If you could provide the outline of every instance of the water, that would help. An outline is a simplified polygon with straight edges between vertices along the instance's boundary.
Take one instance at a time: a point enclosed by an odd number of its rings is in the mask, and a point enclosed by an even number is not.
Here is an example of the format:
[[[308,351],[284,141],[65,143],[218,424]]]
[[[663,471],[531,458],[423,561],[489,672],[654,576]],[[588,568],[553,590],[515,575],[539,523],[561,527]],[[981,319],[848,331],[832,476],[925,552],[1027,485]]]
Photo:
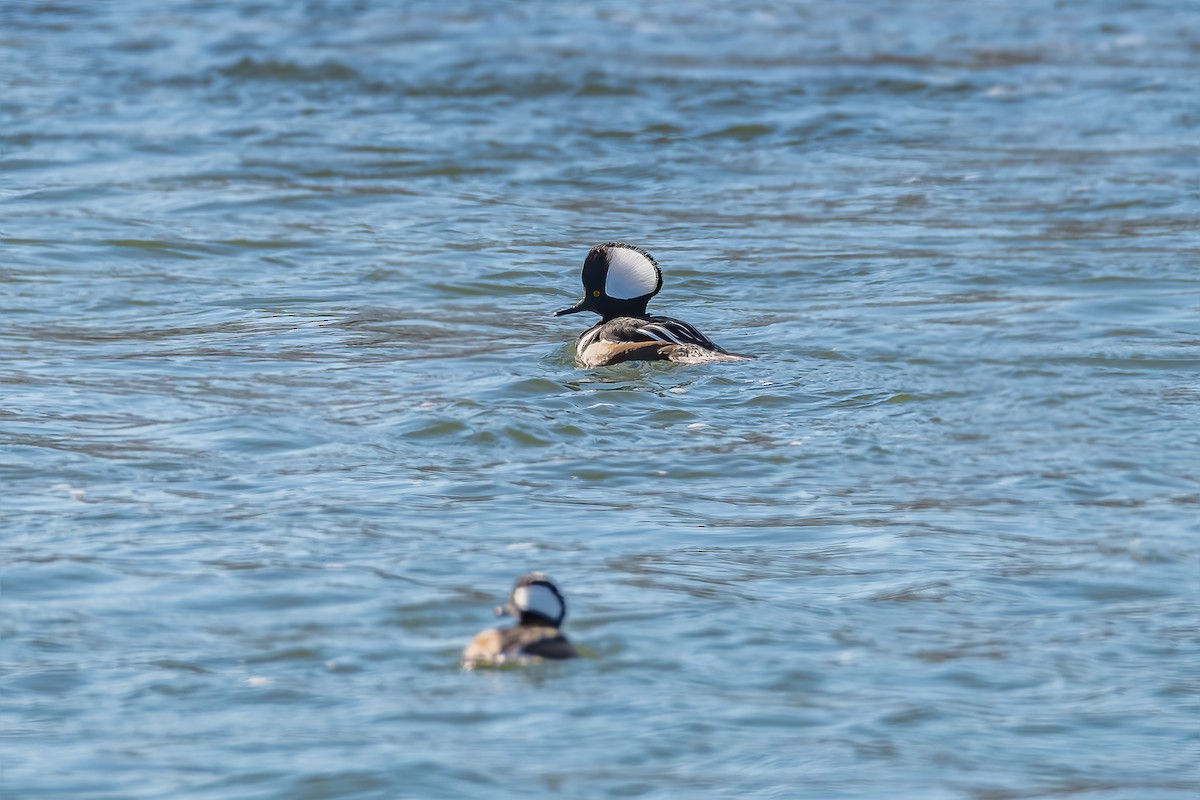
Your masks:
[[[1190,3],[631,3],[10,2],[0,7],[0,383],[4,798],[768,797],[773,798],[1193,798],[1200,789],[1200,480],[1200,170],[1197,11]],[[645,246],[663,263],[667,283],[651,309],[688,319],[730,350],[760,354],[749,364],[576,369],[569,342],[589,321],[549,315],[577,298],[586,248],[616,238]],[[523,570],[547,569],[568,595],[568,633],[592,658],[520,671],[460,672],[457,655]]]

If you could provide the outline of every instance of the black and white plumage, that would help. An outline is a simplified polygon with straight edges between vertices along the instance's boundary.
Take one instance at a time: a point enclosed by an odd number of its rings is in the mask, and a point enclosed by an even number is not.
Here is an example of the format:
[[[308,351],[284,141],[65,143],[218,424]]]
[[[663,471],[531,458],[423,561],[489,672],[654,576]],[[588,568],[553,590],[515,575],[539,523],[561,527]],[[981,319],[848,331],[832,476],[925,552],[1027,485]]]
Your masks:
[[[585,260],[582,275],[585,296],[575,306],[555,312],[557,316],[591,310],[602,317],[600,322],[580,335],[576,343],[577,360],[585,367],[594,367],[634,360],[667,360],[682,363],[697,363],[747,360],[754,357],[730,353],[719,346],[689,323],[671,317],[646,315],[647,304],[662,288],[662,271],[655,259],[645,250],[618,242],[610,242],[593,247]]]
[[[541,659],[561,660],[577,657],[575,649],[559,630],[566,615],[565,600],[557,586],[543,573],[533,572],[519,578],[510,593],[508,602],[495,610],[497,616],[510,615],[517,618],[517,624],[506,628],[492,628],[479,633],[463,652],[462,663],[466,669],[512,663],[522,664]]]

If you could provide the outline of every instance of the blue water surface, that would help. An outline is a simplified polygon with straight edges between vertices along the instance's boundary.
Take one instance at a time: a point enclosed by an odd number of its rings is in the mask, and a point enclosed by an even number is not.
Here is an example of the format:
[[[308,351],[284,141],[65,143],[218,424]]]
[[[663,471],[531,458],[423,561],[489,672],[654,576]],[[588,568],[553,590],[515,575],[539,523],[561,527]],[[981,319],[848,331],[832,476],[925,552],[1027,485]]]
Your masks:
[[[598,2],[84,2],[0,2],[0,630],[3,797],[88,799],[638,797],[1184,800],[1200,789],[1200,10],[1186,2]],[[590,320],[549,315],[578,298],[581,261],[591,245],[614,239],[645,246],[664,265],[665,286],[650,308],[688,320],[751,363],[577,368],[571,342]],[[461,671],[458,655],[522,571],[548,570],[568,597],[567,632],[588,658],[515,670]]]

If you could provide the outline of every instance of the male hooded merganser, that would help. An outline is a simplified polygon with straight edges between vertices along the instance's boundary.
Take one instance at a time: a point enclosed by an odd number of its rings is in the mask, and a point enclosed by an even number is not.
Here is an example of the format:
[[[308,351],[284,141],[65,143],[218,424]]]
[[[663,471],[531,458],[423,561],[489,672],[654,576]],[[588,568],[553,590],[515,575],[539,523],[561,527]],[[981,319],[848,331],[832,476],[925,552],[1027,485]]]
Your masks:
[[[585,367],[601,366],[634,360],[667,360],[682,363],[699,363],[750,360],[753,356],[729,353],[690,324],[674,318],[646,315],[647,304],[662,288],[662,272],[654,258],[644,250],[618,241],[594,246],[586,257],[582,273],[585,297],[572,307],[555,312],[555,317],[587,310],[601,315],[601,321],[580,335],[576,343],[577,360]]]
[[[506,605],[495,609],[496,616],[511,615],[518,619],[517,624],[508,628],[489,629],[479,633],[465,649],[462,658],[463,666],[469,669],[482,665],[498,665],[508,662],[525,663],[539,659],[569,659],[577,656],[576,651],[559,629],[566,614],[565,600],[556,585],[543,573],[533,572],[519,578],[511,592]]]

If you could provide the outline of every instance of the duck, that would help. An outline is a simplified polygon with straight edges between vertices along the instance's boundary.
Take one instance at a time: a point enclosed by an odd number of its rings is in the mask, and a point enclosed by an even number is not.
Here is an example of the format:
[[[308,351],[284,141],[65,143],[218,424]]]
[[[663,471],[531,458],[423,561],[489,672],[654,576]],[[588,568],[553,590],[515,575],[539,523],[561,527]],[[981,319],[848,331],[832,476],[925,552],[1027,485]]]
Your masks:
[[[667,361],[689,364],[752,360],[754,356],[728,352],[687,322],[670,317],[647,315],[647,305],[663,286],[662,271],[657,261],[645,249],[620,242],[608,242],[591,247],[581,271],[585,295],[576,305],[554,312],[555,317],[587,311],[599,314],[602,320],[577,337],[575,349],[577,362],[587,369],[630,361]]]
[[[578,652],[559,630],[566,615],[565,599],[556,584],[543,572],[531,572],[518,578],[505,605],[495,608],[496,616],[514,616],[517,620],[517,624],[503,628],[490,628],[476,635],[461,655],[464,669],[473,669],[478,666],[495,666],[512,663],[525,664],[542,660],[563,660],[578,657]]]

